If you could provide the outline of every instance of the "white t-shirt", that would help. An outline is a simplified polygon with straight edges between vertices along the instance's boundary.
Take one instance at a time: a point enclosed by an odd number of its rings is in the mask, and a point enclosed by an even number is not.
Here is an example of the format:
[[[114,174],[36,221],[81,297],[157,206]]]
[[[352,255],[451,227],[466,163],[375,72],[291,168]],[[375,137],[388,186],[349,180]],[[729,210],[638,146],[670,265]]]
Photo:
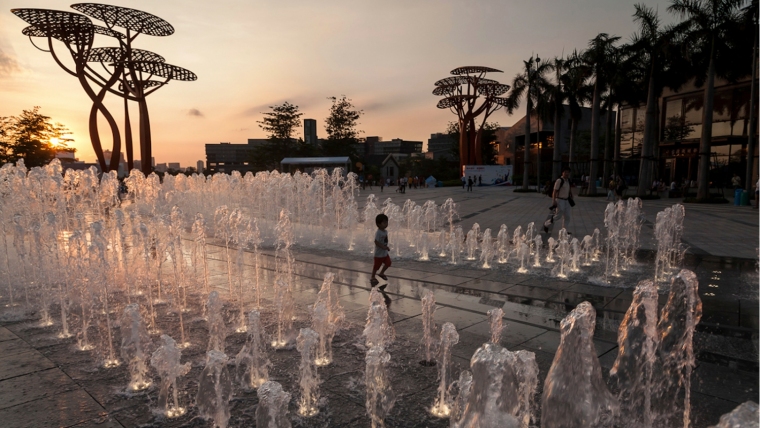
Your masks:
[[[570,183],[569,179],[565,180],[561,177],[556,180],[554,187],[554,190],[557,191],[558,190],[557,194],[557,198],[564,199],[568,199],[570,192]],[[562,185],[563,180],[566,181]]]
[[[388,247],[388,234],[387,230],[377,229],[375,236],[375,241],[379,242]],[[388,256],[388,251],[379,247],[375,243],[374,257],[379,258],[383,258]]]

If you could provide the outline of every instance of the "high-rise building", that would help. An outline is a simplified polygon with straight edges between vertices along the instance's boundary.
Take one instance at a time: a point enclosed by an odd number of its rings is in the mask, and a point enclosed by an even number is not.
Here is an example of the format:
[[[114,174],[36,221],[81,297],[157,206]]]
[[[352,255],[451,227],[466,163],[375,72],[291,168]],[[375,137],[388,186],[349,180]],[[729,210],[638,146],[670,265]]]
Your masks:
[[[199,174],[204,172],[204,161],[202,160],[198,160],[197,163],[196,170]]]
[[[454,156],[453,149],[455,142],[449,134],[445,133],[433,133],[428,140],[427,152],[429,157],[433,159],[438,159],[443,158],[453,160]]]
[[[181,167],[179,162],[171,162],[169,163],[168,164],[168,169],[179,171]]]
[[[317,134],[317,123],[315,119],[304,119],[304,143],[311,145],[317,145],[318,141]]]

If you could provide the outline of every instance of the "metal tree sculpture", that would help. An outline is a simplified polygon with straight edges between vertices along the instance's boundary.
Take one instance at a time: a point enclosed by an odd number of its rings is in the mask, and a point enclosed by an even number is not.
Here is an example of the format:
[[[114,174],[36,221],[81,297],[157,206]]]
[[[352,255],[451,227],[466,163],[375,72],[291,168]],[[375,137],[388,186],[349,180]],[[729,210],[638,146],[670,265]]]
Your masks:
[[[82,3],[71,7],[85,15],[62,11],[38,9],[13,9],[12,13],[32,25],[21,32],[29,37],[35,47],[32,37],[47,38],[47,49],[37,48],[51,53],[57,64],[70,74],[76,77],[93,103],[89,119],[89,134],[102,171],[117,169],[121,150],[121,137],[116,121],[103,104],[104,97],[109,92],[124,99],[125,139],[129,170],[133,168],[132,132],[129,116],[129,101],[138,102],[140,125],[139,133],[142,163],[142,170],[146,175],[152,171],[152,154],[150,126],[146,97],[173,79],[189,81],[196,80],[196,75],[185,69],[165,63],[164,58],[157,54],[132,47],[135,38],[140,34],[167,36],[173,34],[174,28],[161,18],[139,10],[102,4]],[[106,165],[97,125],[97,113],[102,114],[111,129],[113,141],[113,154],[108,165]],[[75,66],[72,70],[61,61],[53,45],[53,39],[63,42],[70,54]],[[111,37],[118,42],[118,47],[92,48],[95,34]],[[94,25],[89,17],[105,22],[105,27]],[[91,66],[99,62],[104,71],[97,71]],[[114,30],[115,26],[125,29],[125,33]],[[91,82],[100,88],[97,92],[92,88]],[[151,80],[154,76],[160,79]]]
[[[457,115],[459,128],[460,175],[464,165],[478,165],[483,164],[482,153],[481,149],[483,128],[489,116],[500,108],[507,105],[507,99],[499,97],[509,90],[509,86],[484,77],[488,72],[502,72],[499,70],[487,67],[472,66],[457,68],[451,71],[452,77],[447,77],[436,82],[433,94],[445,97],[438,102],[437,107],[443,109],[448,108]]]

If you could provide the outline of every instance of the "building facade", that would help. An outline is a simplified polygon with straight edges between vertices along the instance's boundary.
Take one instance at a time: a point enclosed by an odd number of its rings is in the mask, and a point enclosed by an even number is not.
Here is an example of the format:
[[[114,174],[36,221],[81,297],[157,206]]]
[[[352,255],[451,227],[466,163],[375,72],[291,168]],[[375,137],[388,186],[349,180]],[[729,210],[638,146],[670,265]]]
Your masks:
[[[563,165],[572,167],[575,174],[587,173],[590,145],[591,115],[591,108],[581,107],[581,117],[576,126],[576,135],[574,141],[575,158],[573,164],[569,166],[569,153],[572,124],[569,106],[563,105],[559,138],[555,138],[553,120],[540,119],[535,115],[530,116],[530,128],[531,132],[528,138],[530,144],[529,155],[529,175],[535,175],[537,168],[538,151],[540,150],[540,174],[548,178],[552,171],[554,143],[559,142]],[[496,138],[498,148],[497,163],[505,165],[515,165],[514,176],[521,176],[524,167],[525,145],[525,124],[526,118],[522,117],[510,127],[497,129]],[[611,143],[614,137],[614,111],[608,122],[606,113],[602,112],[600,116],[600,159],[604,158],[604,142],[607,137]],[[517,159],[512,159],[512,150],[514,144],[517,148]],[[610,159],[613,153],[609,153]]]
[[[666,88],[658,99],[658,144],[654,154],[657,161],[656,178],[670,182],[682,183],[686,180],[696,180],[699,160],[699,147],[703,124],[704,87],[697,87],[690,81],[677,91]],[[718,187],[729,186],[732,175],[736,172],[744,181],[748,159],[754,162],[753,184],[757,179],[757,144],[752,155],[747,155],[751,82],[749,77],[735,82],[716,79],[715,84],[710,161],[710,171],[709,182]],[[643,137],[646,105],[640,106],[622,106],[621,111],[621,159],[624,170],[638,173],[639,160]]]
[[[410,155],[416,153],[421,154],[423,141],[412,141],[395,138],[389,141],[383,141],[382,137],[376,136],[366,137],[364,142],[356,144],[355,148],[360,156],[366,156],[396,154],[405,154]]]
[[[453,149],[457,143],[448,133],[433,133],[428,140],[427,152],[426,153],[426,158],[435,160],[440,159],[454,160],[454,154]]]
[[[304,143],[315,146],[318,144],[317,129],[317,121],[314,119],[304,119]]]
[[[233,171],[239,171],[243,174],[253,169],[250,161],[253,151],[254,145],[250,144],[251,139],[248,144],[232,144],[228,142],[224,142],[217,144],[205,144],[206,154],[206,164],[208,172],[213,174],[218,172],[229,173]]]

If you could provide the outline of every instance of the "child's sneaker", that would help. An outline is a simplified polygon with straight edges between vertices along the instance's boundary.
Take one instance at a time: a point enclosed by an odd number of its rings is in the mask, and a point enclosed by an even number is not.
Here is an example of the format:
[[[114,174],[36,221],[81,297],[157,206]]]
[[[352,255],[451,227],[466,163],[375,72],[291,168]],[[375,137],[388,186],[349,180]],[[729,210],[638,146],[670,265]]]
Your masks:
[[[372,278],[370,281],[371,286],[373,287],[377,285],[378,285],[379,281],[375,278]]]
[[[386,281],[388,281],[388,279],[386,275],[382,274],[378,274],[378,276],[382,279]]]

